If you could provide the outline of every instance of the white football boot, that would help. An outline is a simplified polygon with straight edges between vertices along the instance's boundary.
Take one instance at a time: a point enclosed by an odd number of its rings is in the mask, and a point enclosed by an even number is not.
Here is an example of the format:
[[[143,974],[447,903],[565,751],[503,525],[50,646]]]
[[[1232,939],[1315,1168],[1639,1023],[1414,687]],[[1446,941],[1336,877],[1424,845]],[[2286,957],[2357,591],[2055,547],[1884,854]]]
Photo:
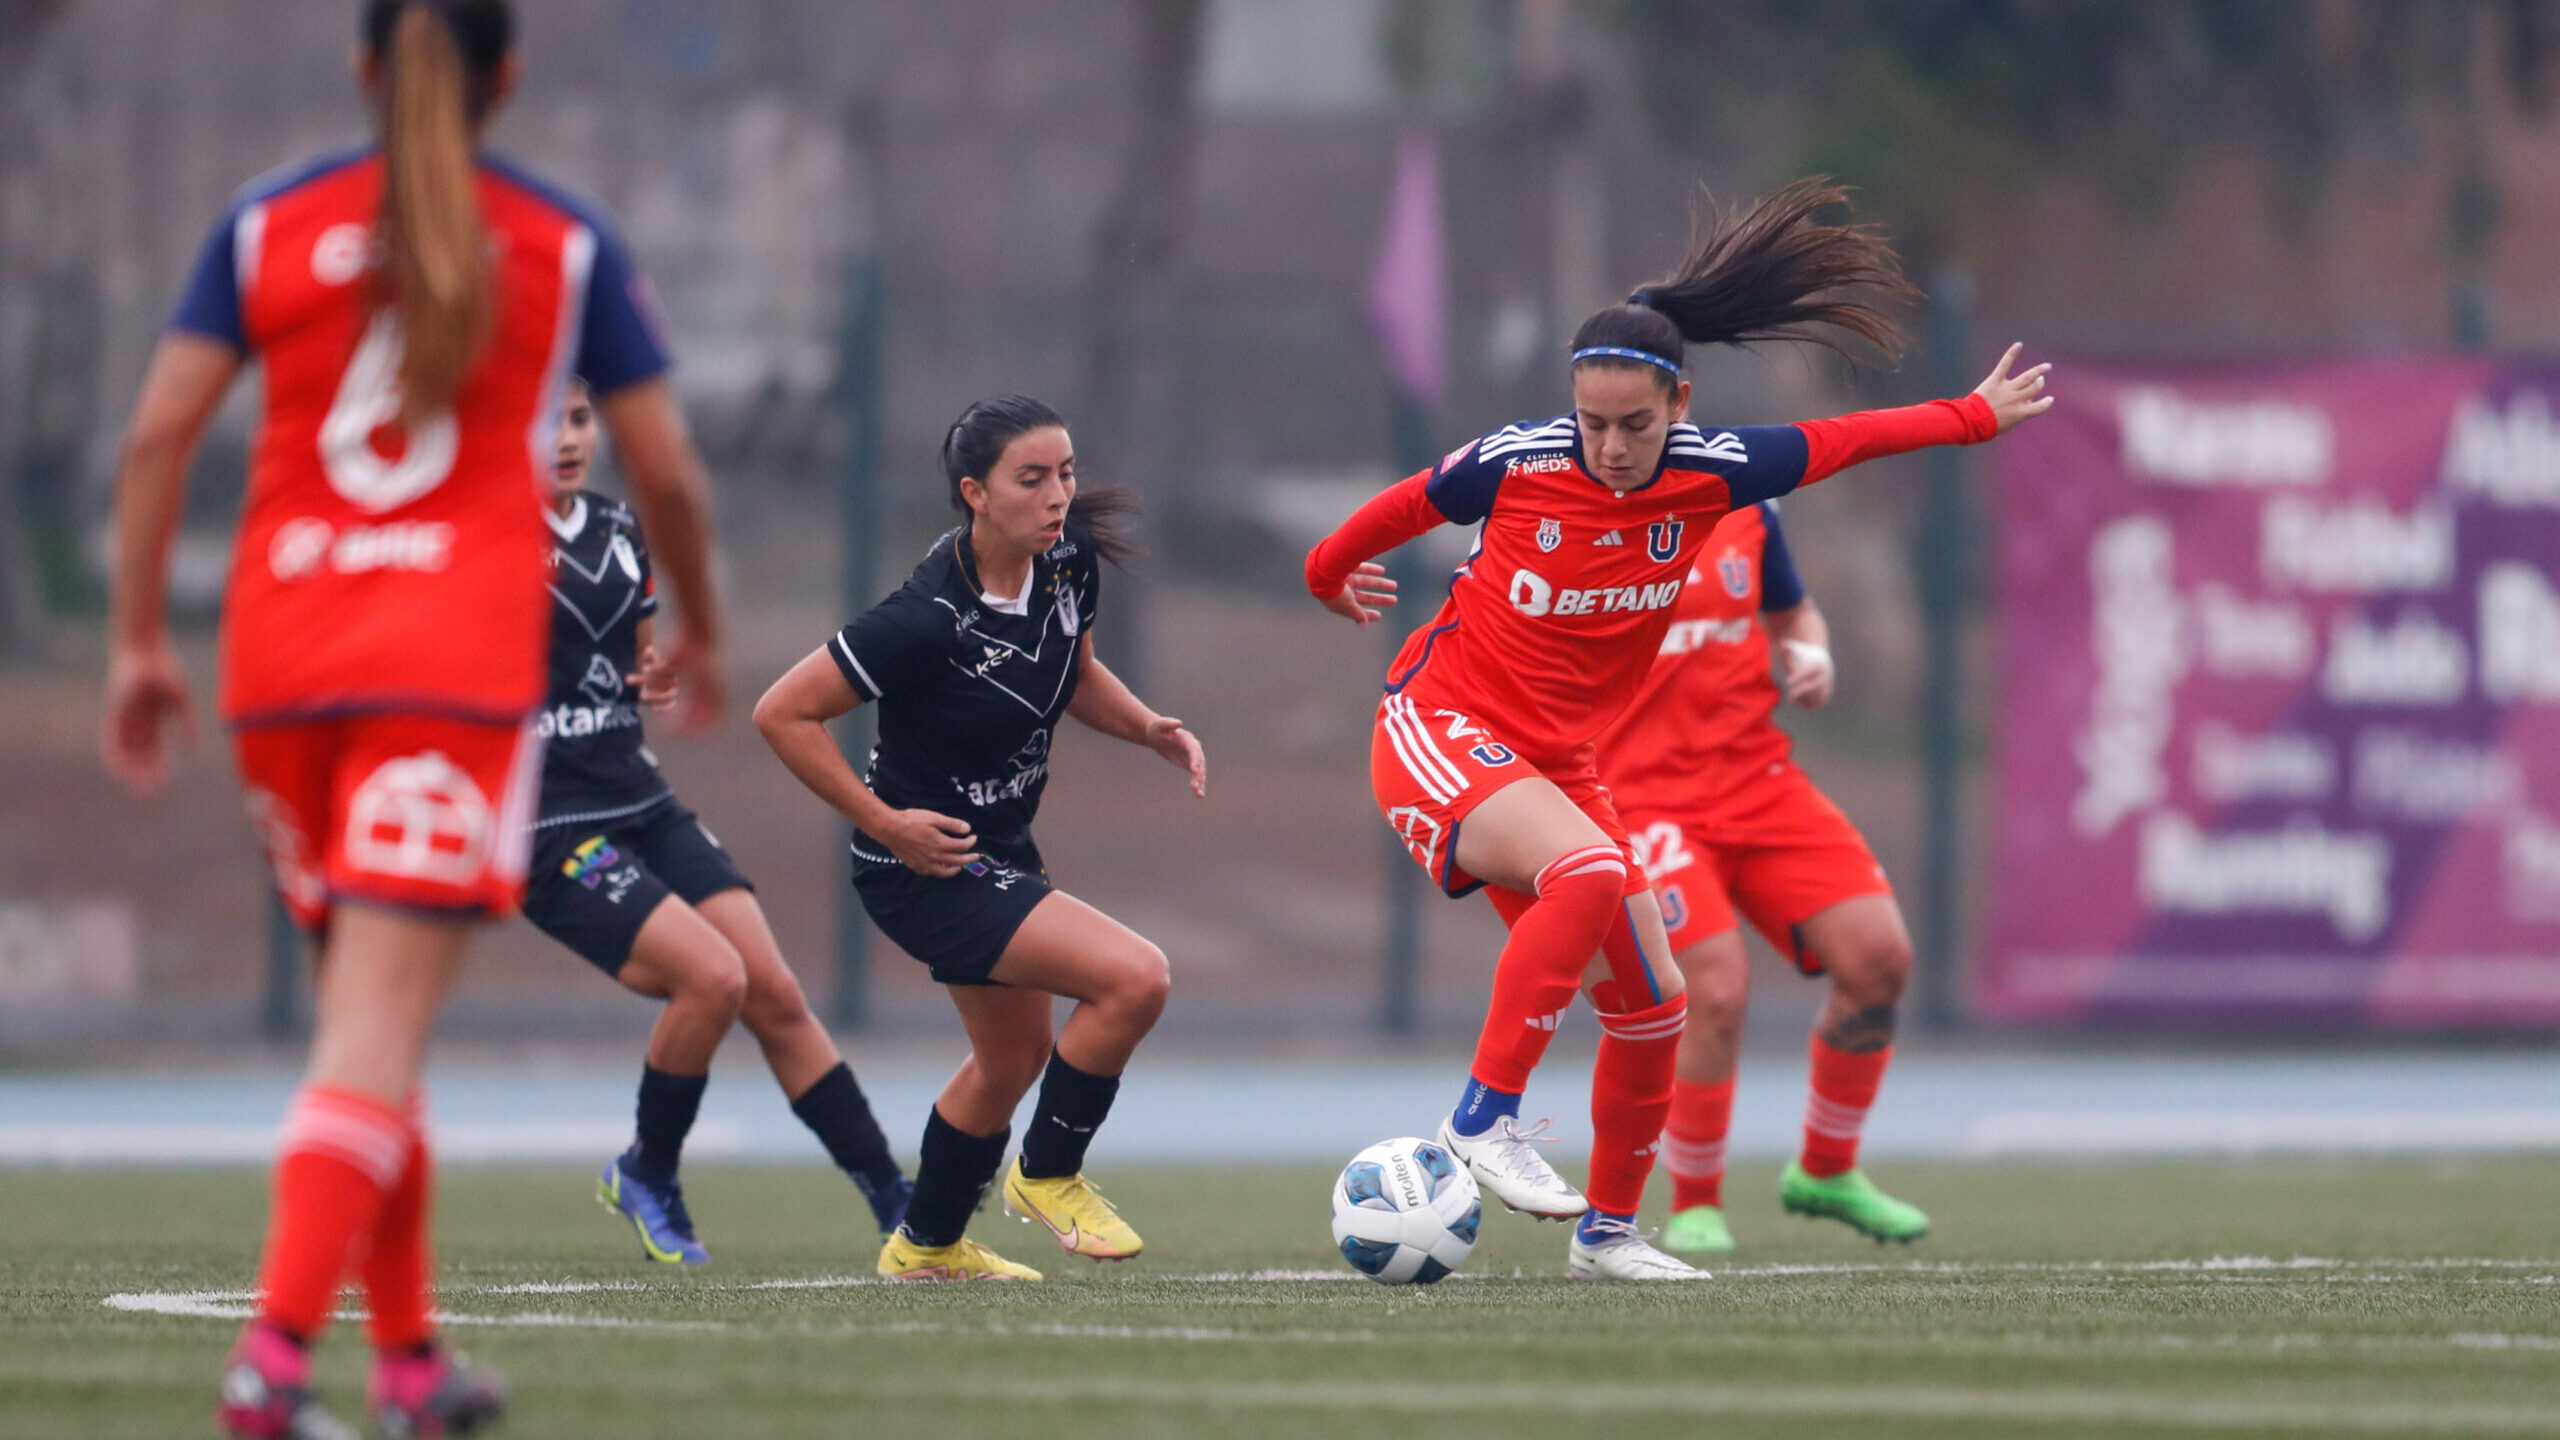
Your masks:
[[[1586,1243],[1578,1225],[1568,1247],[1568,1270],[1574,1278],[1637,1281],[1705,1281],[1712,1275],[1660,1250],[1629,1222],[1603,1219],[1589,1224],[1599,1237]]]
[[[1513,1211],[1551,1220],[1574,1220],[1589,1210],[1588,1200],[1560,1177],[1533,1146],[1541,1140],[1551,1121],[1542,1120],[1524,1130],[1514,1116],[1499,1116],[1485,1133],[1471,1137],[1457,1135],[1450,1119],[1444,1119],[1438,1130],[1438,1143],[1467,1166],[1482,1188]]]

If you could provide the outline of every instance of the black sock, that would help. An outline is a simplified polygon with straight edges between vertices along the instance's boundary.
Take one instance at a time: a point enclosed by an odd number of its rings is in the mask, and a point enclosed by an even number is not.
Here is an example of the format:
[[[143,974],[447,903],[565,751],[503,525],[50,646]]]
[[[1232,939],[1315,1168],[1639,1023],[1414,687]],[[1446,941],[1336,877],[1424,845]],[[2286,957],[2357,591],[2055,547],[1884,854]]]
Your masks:
[[[708,1076],[680,1076],[644,1064],[638,1095],[636,1139],[625,1159],[629,1167],[648,1178],[661,1181],[674,1177],[678,1168],[684,1141],[692,1128],[708,1081]]]
[[[939,1247],[959,1241],[1002,1161],[1010,1139],[1009,1125],[990,1136],[971,1136],[951,1125],[936,1107],[929,1115],[923,1136],[915,1187],[901,1228],[916,1244]]]
[[[902,1173],[849,1065],[841,1062],[790,1103],[794,1112],[815,1133],[838,1167],[846,1172],[863,1194],[885,1229],[895,1218],[892,1209],[901,1202],[897,1185]]]
[[[1022,1169],[1025,1179],[1057,1178],[1079,1173],[1094,1133],[1107,1117],[1120,1083],[1120,1077],[1092,1075],[1075,1067],[1053,1050],[1044,1076],[1036,1108],[1022,1147]]]

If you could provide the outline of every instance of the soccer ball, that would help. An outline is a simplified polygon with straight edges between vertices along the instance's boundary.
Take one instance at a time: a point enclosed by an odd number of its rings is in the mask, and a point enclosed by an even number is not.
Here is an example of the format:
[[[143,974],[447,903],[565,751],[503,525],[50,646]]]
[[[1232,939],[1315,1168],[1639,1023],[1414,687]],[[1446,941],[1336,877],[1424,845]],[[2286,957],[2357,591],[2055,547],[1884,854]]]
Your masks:
[[[1432,1141],[1407,1137],[1382,1141],[1359,1152],[1338,1178],[1332,1194],[1332,1233],[1350,1266],[1382,1284],[1433,1283],[1449,1274],[1465,1261],[1477,1240],[1482,1206],[1476,1181],[1448,1151]]]

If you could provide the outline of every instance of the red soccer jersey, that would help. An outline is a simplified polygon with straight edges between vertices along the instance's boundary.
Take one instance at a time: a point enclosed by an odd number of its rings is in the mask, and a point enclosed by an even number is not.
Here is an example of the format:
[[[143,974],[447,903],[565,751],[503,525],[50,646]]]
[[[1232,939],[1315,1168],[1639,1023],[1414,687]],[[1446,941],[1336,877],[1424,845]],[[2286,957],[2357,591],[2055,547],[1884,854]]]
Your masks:
[[[1598,741],[1601,776],[1627,812],[1666,810],[1693,813],[1708,807],[1738,781],[1788,757],[1792,740],[1772,719],[1782,695],[1771,674],[1769,637],[1757,618],[1765,611],[1790,609],[1804,598],[1771,503],[1736,510],[1716,527],[1688,574],[1654,662],[1625,712]]]
[[[1472,716],[1542,769],[1575,767],[1600,732],[1626,708],[1660,648],[1693,558],[1728,511],[1780,495],[1867,459],[1930,445],[1988,440],[1998,429],[1987,401],[1968,398],[1780,426],[1717,428],[1675,423],[1654,479],[1622,495],[1583,468],[1579,425],[1571,414],[1540,424],[1514,425],[1471,443],[1370,501],[1307,557],[1307,584],[1319,598],[1336,594],[1359,562],[1446,521],[1482,524],[1475,552],[1456,571],[1440,614],[1410,638],[1387,675],[1388,691]]]
[[[372,242],[385,169],[369,149],[328,158],[246,190],[210,237],[172,327],[221,340],[264,363],[264,398],[225,603],[221,709],[237,725],[394,710],[512,720],[542,699],[548,622],[539,480],[549,467],[566,379],[579,372],[602,394],[662,372],[667,362],[618,239],[592,209],[517,171],[483,160],[476,184],[497,299],[492,332],[449,411],[404,434],[398,424],[401,338]]]

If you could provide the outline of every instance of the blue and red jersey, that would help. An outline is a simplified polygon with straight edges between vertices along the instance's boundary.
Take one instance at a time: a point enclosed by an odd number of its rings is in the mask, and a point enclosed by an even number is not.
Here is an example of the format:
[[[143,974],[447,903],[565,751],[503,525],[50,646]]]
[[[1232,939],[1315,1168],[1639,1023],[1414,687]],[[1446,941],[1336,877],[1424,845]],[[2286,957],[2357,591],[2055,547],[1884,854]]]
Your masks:
[[[1792,741],[1773,719],[1782,696],[1771,670],[1769,638],[1759,616],[1793,608],[1807,598],[1780,529],[1774,500],[1734,511],[1715,528],[1689,571],[1655,660],[1626,710],[1598,741],[1601,776],[1627,809],[1700,811],[1745,779],[1788,757]]]
[[[1866,460],[1932,445],[1989,440],[1998,428],[1987,401],[1969,397],[1794,424],[1753,427],[1672,426],[1655,476],[1625,493],[1613,490],[1584,468],[1580,426],[1573,415],[1496,430],[1373,498],[1307,556],[1306,582],[1319,599],[1337,594],[1359,563],[1444,522],[1482,525],[1475,551],[1456,571],[1439,615],[1412,635],[1390,669],[1386,688],[1426,707],[1457,711],[1495,728],[1501,739],[1543,770],[1579,768],[1599,734],[1629,706],[1662,644],[1687,576],[1726,514],[1769,500]]]
[[[493,159],[479,162],[476,187],[496,300],[490,333],[448,411],[407,430],[399,423],[402,334],[374,237],[385,173],[380,153],[367,148],[324,158],[247,187],[211,231],[170,328],[219,341],[264,365],[264,399],[225,601],[222,709],[237,725],[391,710],[513,720],[542,699],[549,612],[540,503],[568,377],[582,375],[600,395],[655,377],[669,365],[640,277],[601,208]]]

